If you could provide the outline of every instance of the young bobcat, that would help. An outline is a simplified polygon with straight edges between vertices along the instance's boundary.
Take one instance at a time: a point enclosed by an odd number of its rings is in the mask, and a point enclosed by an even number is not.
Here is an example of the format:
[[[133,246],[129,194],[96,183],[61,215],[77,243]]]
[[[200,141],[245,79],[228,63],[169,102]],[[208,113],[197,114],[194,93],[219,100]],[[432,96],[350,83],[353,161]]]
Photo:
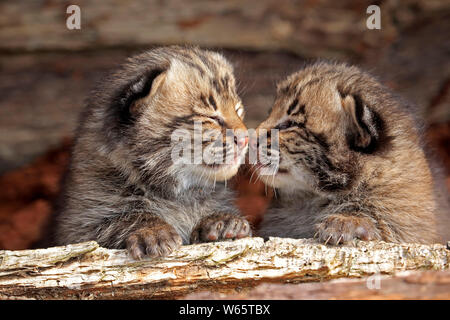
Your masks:
[[[235,89],[235,82],[231,65],[220,54],[195,48],[167,47],[152,50],[131,58],[116,72],[103,82],[89,100],[81,119],[62,198],[62,207],[56,221],[56,243],[63,244],[92,240],[108,248],[126,248],[134,258],[139,259],[146,255],[153,256],[165,255],[183,243],[239,238],[251,235],[250,226],[233,205],[233,196],[224,184],[215,181],[225,181],[236,173],[245,156],[248,139],[246,135],[234,136],[231,145],[225,134],[226,129],[246,129],[242,121],[243,108]],[[180,161],[173,161],[172,133],[182,128],[187,135],[194,132],[194,122],[201,122],[200,143],[204,149],[209,148],[214,155],[233,155],[232,161],[223,164],[199,162],[192,164]]]
[[[340,64],[317,63],[293,74],[278,85],[277,96],[269,117],[257,128],[266,130],[279,129],[279,153],[275,149],[268,153],[272,157],[279,156],[278,172],[273,175],[259,175],[263,181],[276,189],[278,196],[272,208],[266,214],[259,233],[263,236],[278,236],[300,238],[317,237],[325,243],[337,244],[350,242],[354,239],[428,243],[440,240],[439,236],[448,238],[449,226],[445,221],[447,195],[439,194],[432,176],[430,165],[425,156],[419,132],[408,106],[370,76],[356,68]],[[260,174],[265,165],[260,164],[255,168]],[[267,140],[270,149],[270,135]]]

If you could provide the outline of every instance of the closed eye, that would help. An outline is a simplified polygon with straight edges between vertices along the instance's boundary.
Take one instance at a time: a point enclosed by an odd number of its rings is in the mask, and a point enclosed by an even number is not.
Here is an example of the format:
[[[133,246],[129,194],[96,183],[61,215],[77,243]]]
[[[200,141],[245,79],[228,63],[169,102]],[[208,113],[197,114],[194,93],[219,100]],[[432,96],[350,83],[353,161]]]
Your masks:
[[[275,129],[282,130],[284,130],[292,127],[296,124],[294,122],[290,120],[287,120],[279,124],[275,127]]]
[[[225,124],[224,120],[222,118],[215,116],[210,116],[209,118],[213,120],[219,124],[220,126],[224,126]]]

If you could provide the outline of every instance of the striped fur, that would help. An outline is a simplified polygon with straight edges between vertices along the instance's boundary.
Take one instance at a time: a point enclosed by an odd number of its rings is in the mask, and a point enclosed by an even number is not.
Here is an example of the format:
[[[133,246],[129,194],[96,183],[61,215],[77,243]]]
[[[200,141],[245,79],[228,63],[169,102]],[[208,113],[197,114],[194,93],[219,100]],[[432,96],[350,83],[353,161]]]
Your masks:
[[[97,89],[92,93],[81,119],[63,194],[61,210],[57,218],[56,244],[64,244],[92,240],[98,241],[100,245],[110,248],[122,248],[127,246],[135,258],[141,258],[144,254],[155,255],[165,254],[182,243],[189,243],[192,232],[203,218],[221,213],[236,215],[238,211],[233,204],[233,196],[224,183],[235,174],[245,155],[246,148],[239,150],[238,160],[231,164],[216,166],[209,166],[203,163],[192,165],[172,162],[171,134],[178,129],[185,129],[192,133],[194,120],[202,123],[203,134],[212,128],[224,134],[226,129],[246,129],[242,121],[243,111],[242,103],[236,92],[232,66],[218,53],[198,49],[172,46],[154,49],[129,59],[121,68],[102,81]],[[230,150],[224,137],[222,143],[217,144],[217,148]],[[217,136],[203,142],[204,146],[213,145]]]
[[[270,115],[257,129],[279,128],[280,162],[278,173],[274,176],[260,176],[266,183],[276,188],[278,199],[266,215],[259,232],[264,236],[277,236],[303,238],[316,236],[323,242],[336,244],[349,242],[356,238],[368,240],[375,239],[396,242],[413,242],[426,243],[449,240],[448,197],[439,191],[432,173],[432,165],[426,158],[419,128],[408,104],[392,94],[372,77],[355,67],[322,62],[311,65],[291,75],[278,85],[277,97]]]

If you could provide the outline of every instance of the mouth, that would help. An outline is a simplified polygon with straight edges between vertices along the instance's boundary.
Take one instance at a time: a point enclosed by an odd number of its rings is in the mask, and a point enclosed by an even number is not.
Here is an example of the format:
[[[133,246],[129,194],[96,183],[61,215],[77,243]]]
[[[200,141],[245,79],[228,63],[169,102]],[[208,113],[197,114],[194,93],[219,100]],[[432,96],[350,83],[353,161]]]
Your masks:
[[[284,168],[279,168],[277,172],[277,174],[288,174],[289,172],[289,170]]]
[[[258,164],[256,170],[260,180],[266,184],[273,187],[280,187],[292,183],[291,178],[291,173],[289,169],[275,165],[265,164]]]
[[[217,169],[226,167],[230,167],[239,166],[243,161],[245,157],[247,150],[246,148],[245,148],[238,151],[233,152],[231,157],[231,154],[227,155],[226,158],[222,159],[221,158],[222,162],[216,163],[218,162],[212,163],[202,163],[202,166],[212,169]],[[230,159],[232,156],[232,160]]]
[[[237,173],[238,169],[243,162],[244,162],[246,151],[245,149],[234,153],[231,161],[229,160],[225,161],[222,163],[213,163],[209,164],[207,163],[203,163],[200,165],[203,171],[202,175],[205,175],[212,180],[216,181],[220,181],[229,179]]]
[[[224,165],[225,164],[201,164],[205,167],[212,169],[217,169]]]
[[[269,186],[286,190],[313,190],[311,186],[312,186],[313,181],[307,172],[293,166],[291,167],[285,167],[285,163],[283,167],[276,167],[274,168],[269,165],[259,165],[256,167],[256,171],[260,180]]]
[[[286,168],[282,168],[278,166],[275,166],[270,164],[266,164],[258,163],[257,166],[257,170],[261,175],[264,171],[266,172],[270,172],[271,177],[272,176],[277,175],[283,175],[288,174],[290,173],[288,169]]]
[[[202,164],[202,167],[208,170],[217,171],[221,171],[234,168],[235,167],[240,165],[240,163],[237,163],[233,162],[234,163],[215,164]]]

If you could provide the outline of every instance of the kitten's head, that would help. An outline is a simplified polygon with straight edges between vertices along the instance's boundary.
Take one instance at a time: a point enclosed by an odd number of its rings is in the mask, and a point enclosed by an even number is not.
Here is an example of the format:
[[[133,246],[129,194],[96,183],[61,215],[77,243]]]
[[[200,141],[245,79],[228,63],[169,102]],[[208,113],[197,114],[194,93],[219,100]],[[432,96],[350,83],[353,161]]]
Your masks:
[[[388,109],[392,99],[387,94],[385,89],[372,78],[355,67],[351,67],[341,64],[317,63],[291,75],[277,86],[277,96],[269,117],[257,127],[260,137],[265,129],[269,132],[267,156],[262,153],[258,167],[259,174],[264,166],[261,162],[267,164],[272,156],[272,161],[279,156],[278,170],[272,175],[260,175],[261,179],[269,185],[289,191],[294,191],[299,189],[323,192],[339,192],[349,190],[356,179],[364,159],[380,153],[388,143],[385,125],[378,111],[383,102]],[[274,137],[270,135],[270,129],[278,129],[279,140],[279,148],[270,150]],[[264,145],[260,145],[261,150],[265,150]]]
[[[106,115],[102,116],[104,136],[112,157],[117,153],[123,156],[116,162],[124,161],[123,153],[128,154],[129,165],[146,180],[156,184],[165,182],[170,177],[184,185],[195,185],[225,180],[233,176],[244,158],[247,150],[247,141],[246,128],[243,123],[243,106],[236,92],[233,69],[223,56],[218,53],[198,49],[173,46],[154,49],[130,59],[111,79],[111,83],[104,86],[102,91],[103,98],[98,100],[104,101]],[[230,130],[237,132],[236,136],[230,136]],[[192,145],[195,140],[196,148]]]

